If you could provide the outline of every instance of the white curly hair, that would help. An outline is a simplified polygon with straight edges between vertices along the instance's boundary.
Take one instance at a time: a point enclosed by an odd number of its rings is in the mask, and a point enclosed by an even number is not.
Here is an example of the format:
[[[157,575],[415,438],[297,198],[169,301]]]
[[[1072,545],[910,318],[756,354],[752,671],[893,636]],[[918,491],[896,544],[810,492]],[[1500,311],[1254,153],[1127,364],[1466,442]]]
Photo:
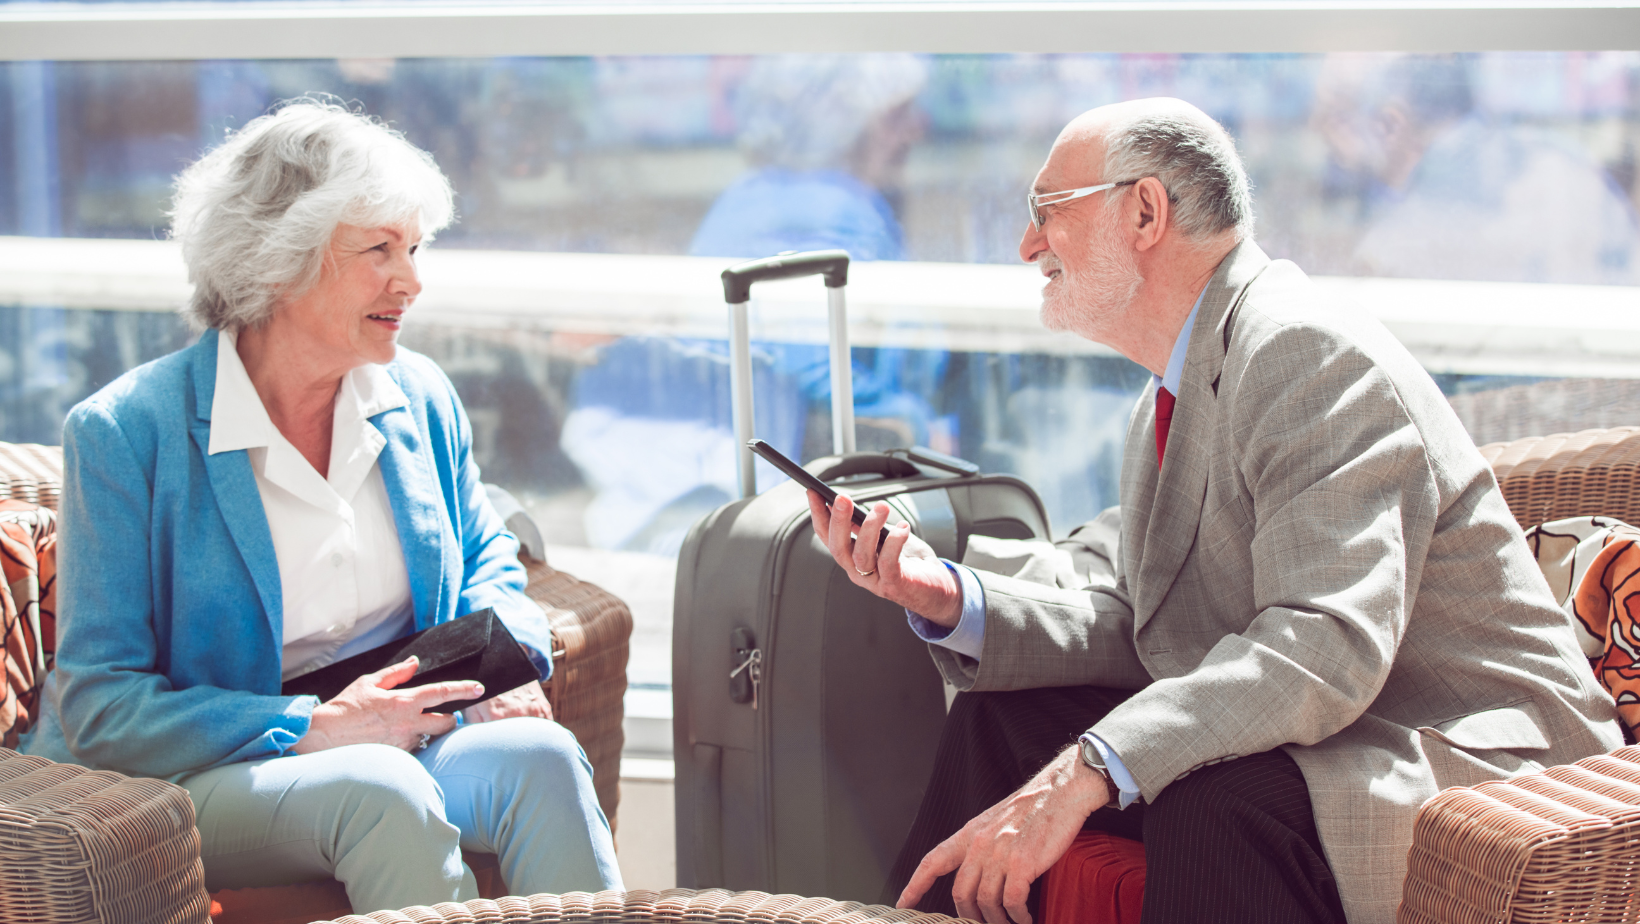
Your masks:
[[[172,237],[180,243],[194,291],[182,313],[195,327],[235,330],[265,322],[282,300],[303,293],[317,281],[333,234],[340,223],[372,227],[419,221],[424,243],[453,220],[453,189],[431,156],[382,123],[329,100],[300,97],[252,121],[178,175],[172,213]]]

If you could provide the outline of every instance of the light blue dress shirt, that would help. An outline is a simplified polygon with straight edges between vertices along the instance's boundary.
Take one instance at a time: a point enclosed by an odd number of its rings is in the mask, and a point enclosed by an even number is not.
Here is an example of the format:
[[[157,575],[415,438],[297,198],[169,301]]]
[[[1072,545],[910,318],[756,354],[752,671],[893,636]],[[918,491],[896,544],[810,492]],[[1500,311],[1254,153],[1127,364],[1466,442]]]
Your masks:
[[[985,625],[985,605],[983,587],[971,569],[949,561],[941,560],[957,576],[963,602],[958,625],[948,630],[911,611],[906,611],[910,627],[921,639],[978,660],[982,654]],[[1153,374],[1153,385],[1164,387],[1177,396],[1191,334],[1205,291],[1205,287],[1196,300],[1177,337],[1163,375],[1158,377]],[[1091,744],[1100,754],[1118,790],[1118,807],[1125,809],[1140,797],[1139,787],[1117,754],[1098,736],[1088,733],[1080,739]]]

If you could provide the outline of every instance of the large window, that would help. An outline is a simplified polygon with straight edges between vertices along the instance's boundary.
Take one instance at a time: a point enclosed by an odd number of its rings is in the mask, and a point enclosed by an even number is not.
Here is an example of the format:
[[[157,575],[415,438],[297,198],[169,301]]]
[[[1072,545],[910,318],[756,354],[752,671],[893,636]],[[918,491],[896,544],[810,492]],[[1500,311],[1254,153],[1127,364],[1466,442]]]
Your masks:
[[[1030,270],[1017,265],[1025,192],[1060,127],[1080,111],[1119,99],[1171,94],[1201,105],[1235,134],[1254,181],[1260,245],[1358,297],[1414,346],[1480,440],[1640,420],[1640,348],[1632,346],[1640,282],[1640,52],[1494,52],[1456,55],[1345,54],[803,55],[12,63],[0,68],[0,221],[0,261],[60,260],[61,287],[0,283],[0,439],[56,443],[66,409],[129,368],[187,344],[191,333],[165,308],[171,295],[132,295],[133,280],[182,275],[164,244],[170,177],[212,143],[286,97],[327,92],[389,122],[434,155],[457,186],[459,219],[427,255],[428,310],[403,341],[439,360],[463,394],[485,476],[520,495],[573,566],[649,576],[627,590],[663,609],[669,581],[631,563],[669,561],[690,522],[734,492],[725,357],[712,274],[735,259],[809,247],[846,246],[860,261],[855,359],[862,447],[926,444],[1029,479],[1043,494],[1059,532],[1113,503],[1127,414],[1149,374],[1106,350],[1039,331],[1030,312]],[[816,283],[810,314],[795,289],[759,306],[759,432],[805,459],[829,452],[830,422]],[[665,683],[664,657],[637,658],[635,680]],[[1564,330],[1560,339],[1518,332]]]

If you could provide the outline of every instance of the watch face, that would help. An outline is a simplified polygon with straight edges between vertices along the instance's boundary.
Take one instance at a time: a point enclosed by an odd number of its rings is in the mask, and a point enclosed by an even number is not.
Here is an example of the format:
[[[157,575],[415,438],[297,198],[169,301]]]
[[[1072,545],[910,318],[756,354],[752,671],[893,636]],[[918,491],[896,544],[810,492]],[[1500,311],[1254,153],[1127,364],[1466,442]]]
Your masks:
[[[1091,767],[1103,771],[1108,769],[1098,750],[1089,739],[1083,738],[1080,742],[1080,751],[1082,761]]]

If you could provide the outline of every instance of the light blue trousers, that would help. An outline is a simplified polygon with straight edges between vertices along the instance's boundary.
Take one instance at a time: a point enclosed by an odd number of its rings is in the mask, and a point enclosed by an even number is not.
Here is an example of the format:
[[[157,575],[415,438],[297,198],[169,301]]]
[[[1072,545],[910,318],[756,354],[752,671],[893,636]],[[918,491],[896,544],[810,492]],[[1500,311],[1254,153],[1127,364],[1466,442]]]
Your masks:
[[[355,914],[478,898],[474,877],[461,861],[460,849],[497,854],[508,889],[515,894],[622,888],[610,830],[595,796],[590,765],[573,735],[555,722],[534,718],[513,718],[459,727],[414,755],[387,745],[365,744],[218,767],[182,780],[195,803],[207,887],[212,890],[284,884],[333,877],[345,886]]]

